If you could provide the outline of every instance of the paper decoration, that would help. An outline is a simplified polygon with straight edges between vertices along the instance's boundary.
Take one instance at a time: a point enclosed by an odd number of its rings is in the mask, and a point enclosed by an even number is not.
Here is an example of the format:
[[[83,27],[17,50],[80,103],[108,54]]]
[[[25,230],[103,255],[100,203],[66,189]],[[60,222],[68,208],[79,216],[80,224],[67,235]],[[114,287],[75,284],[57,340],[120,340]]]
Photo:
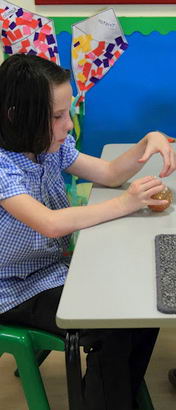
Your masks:
[[[72,64],[74,75],[78,90],[78,92],[84,100],[85,93],[97,83],[109,70],[126,49],[128,45],[119,23],[117,20],[113,9],[108,9],[72,26],[73,31],[72,50]]]
[[[29,54],[34,54],[39,56],[53,61],[59,64],[59,59],[57,43],[54,27],[52,20],[42,16],[35,14],[31,12],[6,1],[0,0],[0,22],[2,22],[2,40],[4,52],[8,54],[22,53]]]
[[[1,38],[2,30],[2,23],[0,20],[0,64],[3,62],[4,58],[3,50]]]

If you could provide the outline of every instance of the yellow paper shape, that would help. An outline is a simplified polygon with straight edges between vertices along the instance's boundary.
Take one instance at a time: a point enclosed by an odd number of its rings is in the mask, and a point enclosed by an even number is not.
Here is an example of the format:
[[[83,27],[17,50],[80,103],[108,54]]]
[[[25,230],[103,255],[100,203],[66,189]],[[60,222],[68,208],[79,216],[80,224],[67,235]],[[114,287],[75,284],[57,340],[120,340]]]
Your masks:
[[[72,51],[72,55],[73,59],[77,59],[78,57],[78,53],[76,48],[73,48]]]
[[[78,73],[77,78],[79,80],[82,82],[85,82],[86,81],[86,77],[81,73]]]
[[[84,58],[80,60],[79,59],[78,64],[82,66],[83,65],[85,64],[87,60]]]

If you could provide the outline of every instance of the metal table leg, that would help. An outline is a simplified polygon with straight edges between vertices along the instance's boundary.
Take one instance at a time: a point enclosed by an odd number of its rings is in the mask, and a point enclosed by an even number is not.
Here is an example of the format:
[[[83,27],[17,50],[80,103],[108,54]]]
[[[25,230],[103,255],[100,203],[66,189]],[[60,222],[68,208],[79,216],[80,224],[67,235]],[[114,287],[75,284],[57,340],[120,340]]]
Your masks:
[[[75,330],[68,330],[66,335],[65,348],[66,369],[67,375],[67,384],[68,392],[69,406],[69,410],[83,410],[83,400],[82,383],[82,379],[81,364],[80,355],[79,336],[79,332]]]

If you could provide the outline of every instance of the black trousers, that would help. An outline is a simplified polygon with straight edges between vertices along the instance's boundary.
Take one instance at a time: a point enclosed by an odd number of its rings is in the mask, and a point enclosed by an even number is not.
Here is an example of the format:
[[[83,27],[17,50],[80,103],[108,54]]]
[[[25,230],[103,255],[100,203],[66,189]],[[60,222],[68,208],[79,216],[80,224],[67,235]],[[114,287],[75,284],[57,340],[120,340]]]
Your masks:
[[[86,372],[83,378],[84,396],[85,410],[131,410],[134,408],[135,398],[140,384],[144,377],[155,343],[158,333],[158,329],[86,329],[80,331],[80,345],[84,346],[84,350],[87,354],[87,367]],[[45,330],[58,335],[64,339],[66,331],[57,327],[55,320],[56,313],[63,287],[58,287],[43,292],[5,313],[0,315],[0,323],[22,325]]]

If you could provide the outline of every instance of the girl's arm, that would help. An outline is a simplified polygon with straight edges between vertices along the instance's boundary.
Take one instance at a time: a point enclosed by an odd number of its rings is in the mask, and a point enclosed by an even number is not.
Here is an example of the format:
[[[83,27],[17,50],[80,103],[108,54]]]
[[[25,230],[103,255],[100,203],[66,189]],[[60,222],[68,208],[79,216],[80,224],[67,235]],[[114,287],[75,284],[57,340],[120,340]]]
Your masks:
[[[160,153],[163,158],[163,167],[159,175],[161,177],[165,177],[171,174],[176,168],[176,156],[172,147],[165,136],[158,131],[149,133],[129,150],[117,158],[112,161],[105,161],[105,160],[83,154],[80,154],[76,160],[67,170],[67,172],[82,178],[104,185],[113,187],[118,186],[136,174],[154,153]]]
[[[160,192],[164,187],[160,179],[149,176],[134,181],[126,191],[121,195],[115,198],[93,205],[66,208],[58,210],[51,210],[37,200],[26,194],[17,195],[3,200],[1,201],[0,205],[15,218],[45,236],[50,237],[61,237],[81,229],[85,228],[107,221],[118,218],[131,213],[150,204],[164,204],[168,201],[156,200],[151,199],[151,196],[158,192]]]

